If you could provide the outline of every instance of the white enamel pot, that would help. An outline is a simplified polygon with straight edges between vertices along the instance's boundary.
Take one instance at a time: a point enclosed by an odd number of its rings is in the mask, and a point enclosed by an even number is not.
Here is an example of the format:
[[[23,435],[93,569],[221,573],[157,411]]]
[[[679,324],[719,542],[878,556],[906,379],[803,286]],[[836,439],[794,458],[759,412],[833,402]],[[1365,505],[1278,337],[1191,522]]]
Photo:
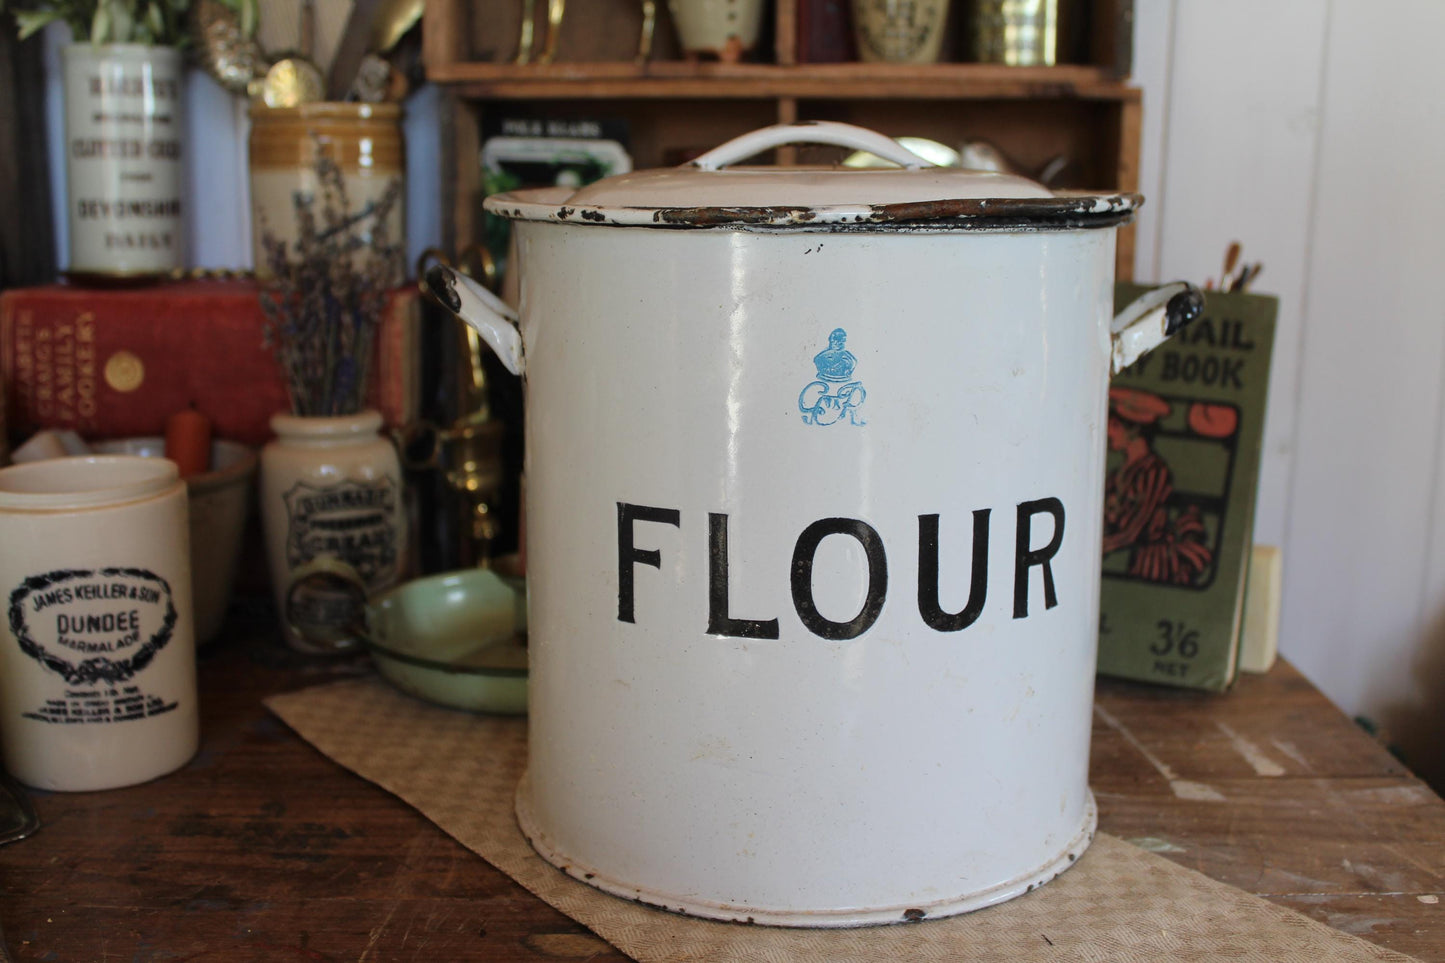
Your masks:
[[[1055,195],[1023,179],[933,168],[879,134],[839,125],[773,127],[725,144],[684,168],[621,175],[572,194],[554,188],[493,196],[486,208],[514,220],[522,275],[518,314],[464,277],[439,267],[425,279],[430,292],[475,327],[526,385],[531,684],[529,771],[518,791],[517,815],[534,848],[568,873],[615,894],[694,915],[779,925],[840,926],[919,919],[967,911],[1021,894],[1065,870],[1088,845],[1097,820],[1087,781],[1097,623],[1108,377],[1199,312],[1198,292],[1175,285],[1111,321],[1115,228],[1133,213],[1137,196]],[[800,140],[870,150],[901,165],[889,170],[744,169],[729,165],[763,149]]]

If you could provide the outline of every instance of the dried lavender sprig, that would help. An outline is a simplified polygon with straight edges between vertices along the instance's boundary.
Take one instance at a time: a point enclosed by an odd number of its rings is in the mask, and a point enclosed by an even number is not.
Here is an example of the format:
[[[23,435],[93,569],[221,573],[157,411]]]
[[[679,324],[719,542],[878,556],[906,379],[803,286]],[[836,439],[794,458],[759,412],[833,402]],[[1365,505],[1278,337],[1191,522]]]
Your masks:
[[[390,216],[400,197],[400,180],[392,179],[380,198],[351,214],[345,179],[338,165],[317,150],[315,167],[317,190],[311,194],[299,192],[293,197],[298,236],[291,246],[277,240],[269,231],[263,234],[263,249],[273,278],[261,297],[268,321],[267,341],[274,346],[285,373],[293,412],[305,415],[340,415],[354,413],[364,407],[376,333],[384,306],[384,293],[402,264],[402,248],[387,237]]]

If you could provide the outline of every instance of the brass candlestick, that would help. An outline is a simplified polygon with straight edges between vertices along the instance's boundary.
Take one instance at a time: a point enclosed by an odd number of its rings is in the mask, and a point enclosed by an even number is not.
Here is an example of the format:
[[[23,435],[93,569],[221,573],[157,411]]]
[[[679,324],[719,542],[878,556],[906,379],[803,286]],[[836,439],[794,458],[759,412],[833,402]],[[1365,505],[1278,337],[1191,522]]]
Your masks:
[[[449,522],[458,565],[489,567],[503,522],[497,513],[506,479],[502,447],[506,432],[505,424],[492,414],[487,373],[483,362],[487,348],[472,327],[452,321],[448,396],[442,410],[434,415],[438,423],[419,422],[411,426],[403,446],[409,455],[408,469],[437,473],[443,516]],[[462,269],[493,289],[499,280],[496,264],[484,246],[475,243],[461,253]],[[430,249],[421,256],[417,271],[421,275],[428,260],[451,261],[442,252]]]

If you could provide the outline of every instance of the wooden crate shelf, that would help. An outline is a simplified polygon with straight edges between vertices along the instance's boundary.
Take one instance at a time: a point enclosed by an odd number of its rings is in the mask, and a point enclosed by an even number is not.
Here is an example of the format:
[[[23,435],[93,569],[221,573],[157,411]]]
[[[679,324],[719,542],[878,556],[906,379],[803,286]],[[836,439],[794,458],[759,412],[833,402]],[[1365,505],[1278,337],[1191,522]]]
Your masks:
[[[484,115],[521,109],[540,115],[612,117],[627,121],[636,166],[654,167],[759,126],[802,119],[842,120],[869,126],[887,134],[931,137],[956,146],[967,139],[988,139],[1028,174],[1059,155],[1071,158],[1064,186],[1097,190],[1137,191],[1141,93],[1128,84],[1132,0],[1059,0],[1089,12],[1089,36],[1072,47],[1087,62],[1037,68],[954,62],[923,65],[796,62],[798,0],[776,0],[763,43],[747,63],[700,62],[681,58],[662,0],[653,57],[642,64],[633,60],[641,17],[638,0],[573,0],[568,5],[554,63],[515,63],[522,0],[427,0],[422,40],[428,79],[445,88],[443,207],[452,214],[445,240],[450,246],[478,235],[481,172],[477,161]],[[1134,231],[1127,227],[1120,231],[1117,265],[1120,278],[1132,276]],[[814,162],[817,152],[784,149],[776,154],[777,163]]]
[[[853,63],[789,65],[661,61],[645,63],[611,62],[530,64],[452,63],[429,70],[429,79],[471,98],[526,99],[563,99],[641,98],[662,99],[821,97],[868,99],[924,99],[928,100],[1072,98],[1120,101],[1137,99],[1138,91],[1111,77],[1105,68],[1086,65],[1014,68],[982,64],[936,64],[923,66]]]

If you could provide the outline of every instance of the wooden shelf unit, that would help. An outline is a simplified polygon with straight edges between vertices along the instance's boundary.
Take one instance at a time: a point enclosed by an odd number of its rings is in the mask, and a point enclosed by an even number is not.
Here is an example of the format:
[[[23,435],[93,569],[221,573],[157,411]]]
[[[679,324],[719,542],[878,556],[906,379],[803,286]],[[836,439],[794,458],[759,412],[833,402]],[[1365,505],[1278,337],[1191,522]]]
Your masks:
[[[1071,49],[1087,52],[1088,62],[1033,68],[956,62],[921,65],[862,63],[796,63],[798,0],[774,0],[772,18],[752,62],[733,64],[682,59],[662,0],[651,59],[642,63],[633,59],[642,15],[638,0],[574,0],[567,6],[554,63],[516,63],[522,0],[427,0],[422,39],[428,79],[447,91],[443,122],[443,209],[452,213],[444,242],[451,247],[480,234],[480,132],[484,113],[524,111],[534,116],[617,118],[627,122],[630,151],[638,168],[662,166],[758,127],[804,119],[840,120],[872,127],[892,136],[926,136],[956,146],[969,139],[986,139],[1026,173],[1035,173],[1059,155],[1070,158],[1060,186],[1098,190],[1137,191],[1141,109],[1140,90],[1128,85],[1132,0],[1059,0],[1091,14],[1089,36]],[[837,159],[837,151],[784,149],[774,158],[777,163],[826,163]],[[1120,279],[1132,276],[1134,230],[1120,231],[1117,263]],[[539,0],[535,49],[541,50],[546,2]]]
[[[774,64],[669,61],[644,63],[620,62],[506,64],[461,62],[428,69],[429,79],[475,98],[604,97],[672,98],[797,97],[826,95],[875,99],[987,99],[1072,98],[1118,100],[1129,90],[1104,68],[1086,65],[1065,65],[1054,67],[1007,67],[989,64],[944,63],[922,66],[870,63]]]

